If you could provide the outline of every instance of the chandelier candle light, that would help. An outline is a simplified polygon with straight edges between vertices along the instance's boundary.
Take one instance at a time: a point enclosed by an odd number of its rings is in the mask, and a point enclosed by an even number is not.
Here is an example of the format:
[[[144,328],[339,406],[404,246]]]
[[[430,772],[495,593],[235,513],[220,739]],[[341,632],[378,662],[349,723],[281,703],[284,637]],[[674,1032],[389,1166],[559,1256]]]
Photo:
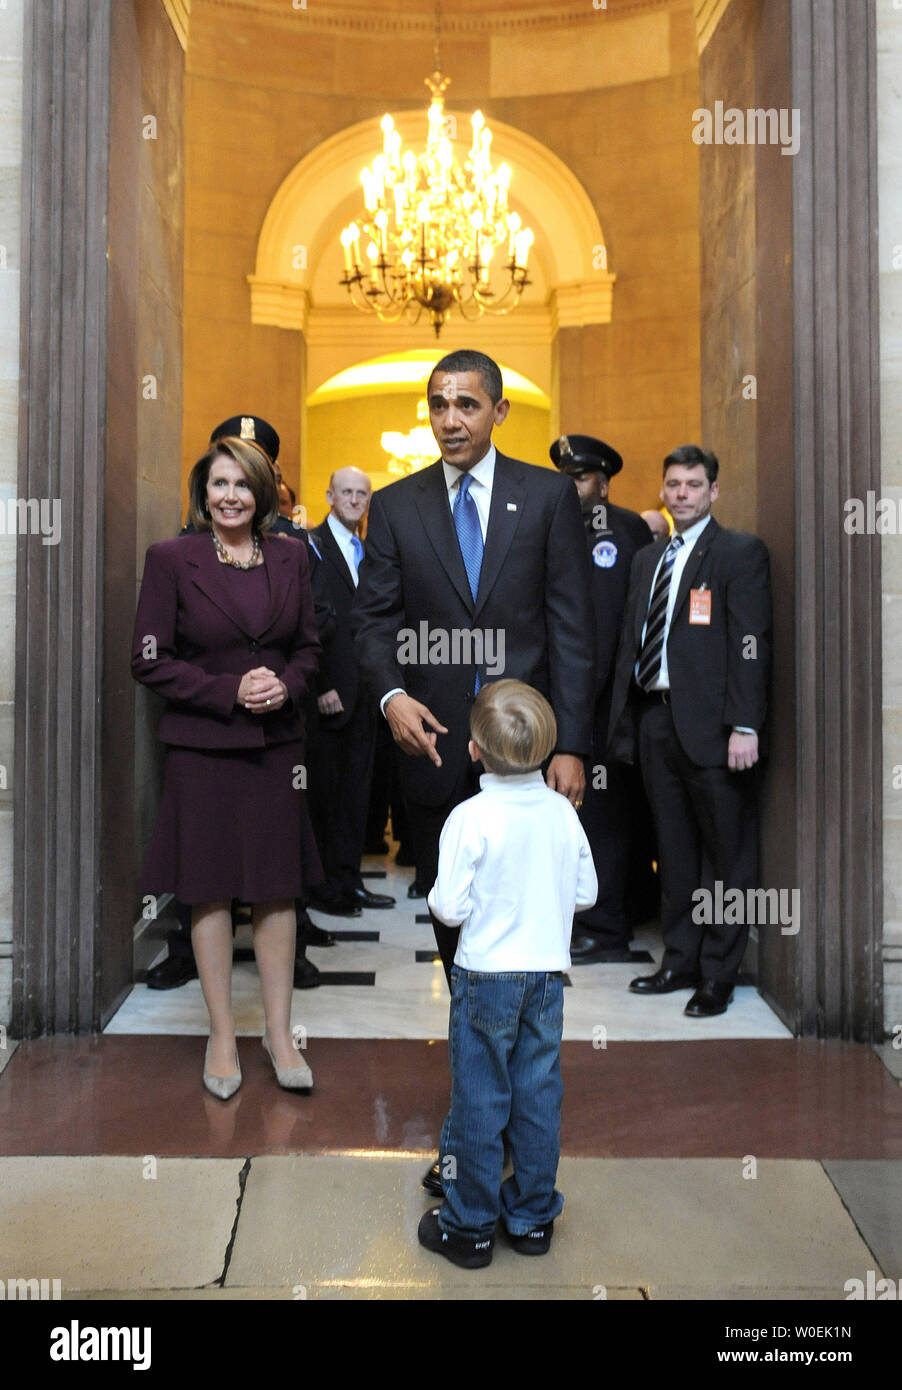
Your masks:
[[[444,92],[450,81],[437,69],[425,82],[431,92],[426,149],[417,157],[410,149],[402,154],[401,139],[390,114],[382,118],[383,152],[361,173],[366,211],[340,233],[346,264],[342,280],[355,306],[390,323],[405,315],[415,323],[426,310],[437,337],[455,303],[466,319],[477,319],[482,313],[505,314],[515,308],[526,285],[528,255],[535,236],[507,206],[512,172],[506,162],[493,171],[490,152],[492,137],[479,110],[472,115],[472,144],[463,168],[455,159],[452,143],[445,132]],[[492,261],[500,247],[506,256],[504,291],[497,295],[491,283]]]

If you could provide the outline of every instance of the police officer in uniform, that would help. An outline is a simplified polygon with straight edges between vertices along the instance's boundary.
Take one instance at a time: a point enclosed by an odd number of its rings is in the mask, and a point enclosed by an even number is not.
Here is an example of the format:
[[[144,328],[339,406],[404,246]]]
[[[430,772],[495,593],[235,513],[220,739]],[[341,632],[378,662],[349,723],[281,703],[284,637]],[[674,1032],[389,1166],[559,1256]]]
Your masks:
[[[609,479],[623,468],[622,457],[602,440],[585,435],[562,435],[549,450],[554,465],[572,477],[578,490],[592,566],[591,594],[595,619],[597,655],[592,757],[586,768],[586,787],[580,817],[592,850],[599,889],[595,906],[575,918],[571,951],[572,965],[630,961],[630,923],[626,908],[627,884],[639,788],[632,768],[607,761],[607,736],[616,656],[628,590],[631,561],[635,552],[653,540],[649,527],[639,515],[608,502]]]
[[[174,909],[179,925],[168,934],[168,956],[148,971],[145,982],[149,988],[164,990],[177,988],[198,976],[191,941],[191,908],[175,900]],[[210,437],[211,444],[224,437],[236,437],[254,442],[271,464],[277,485],[281,482],[281,471],[277,462],[280,440],[275,428],[261,417],[245,415],[228,418],[215,428]],[[316,573],[320,562],[304,529],[280,514],[270,528],[270,533],[289,536],[307,546],[317,628],[321,641],[329,641],[335,632],[335,616],[326,599],[322,582]],[[296,902],[297,931],[294,987],[308,989],[319,985],[319,970],[306,957],[306,946],[332,946],[335,938],[312,923],[302,900]],[[312,691],[305,714],[308,742],[315,737],[317,717],[315,691]],[[181,535],[190,534],[194,529],[190,522],[182,528]],[[233,903],[233,927],[240,905]]]

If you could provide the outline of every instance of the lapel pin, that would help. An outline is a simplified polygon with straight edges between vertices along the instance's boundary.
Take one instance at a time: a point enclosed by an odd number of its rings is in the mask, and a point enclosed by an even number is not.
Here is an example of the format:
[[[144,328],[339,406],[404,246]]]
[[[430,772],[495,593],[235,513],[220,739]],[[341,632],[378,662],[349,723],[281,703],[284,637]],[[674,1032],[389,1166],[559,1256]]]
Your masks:
[[[517,511],[517,504],[511,502],[506,503],[508,511]]]

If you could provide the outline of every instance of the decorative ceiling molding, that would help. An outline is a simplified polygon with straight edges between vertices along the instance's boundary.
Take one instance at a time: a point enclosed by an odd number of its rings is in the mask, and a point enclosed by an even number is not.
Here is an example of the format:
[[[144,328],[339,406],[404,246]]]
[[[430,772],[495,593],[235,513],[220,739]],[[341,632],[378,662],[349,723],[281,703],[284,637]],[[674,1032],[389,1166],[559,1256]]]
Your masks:
[[[580,327],[592,324],[609,324],[612,318],[613,290],[616,275],[607,271],[599,271],[595,282],[562,285],[555,288],[550,297],[551,331],[555,336],[560,328]]]
[[[372,331],[373,321],[365,318],[357,310],[343,306],[325,306],[310,309],[306,338],[309,349],[342,349],[352,345],[362,353],[364,344],[372,344],[374,337]],[[548,306],[539,305],[521,306],[509,316],[479,321],[481,330],[484,326],[490,330],[493,348],[499,349],[499,345],[547,347],[550,334],[550,319]],[[442,331],[441,345],[444,350],[447,343],[472,339],[473,324],[460,318],[448,320]],[[424,323],[415,326],[404,322],[386,327],[385,340],[399,350],[404,345],[401,340],[408,336],[423,339]],[[435,341],[430,328],[428,340],[431,347]]]
[[[698,53],[701,54],[713,35],[718,25],[729,5],[730,0],[695,0],[695,19]]]
[[[431,13],[413,14],[398,12],[376,13],[365,8],[328,9],[316,0],[310,0],[309,9],[299,4],[296,9],[286,0],[284,9],[275,11],[267,0],[202,0],[206,7],[240,13],[283,27],[305,24],[311,32],[346,34],[381,34],[410,37],[419,36],[431,42],[434,32],[434,18]],[[441,36],[502,35],[602,23],[604,18],[617,19],[651,11],[685,9],[687,0],[624,0],[597,8],[588,0],[578,4],[544,5],[507,14],[489,9],[469,14],[442,14]]]
[[[247,275],[251,293],[251,321],[256,324],[306,332],[310,306],[309,294],[305,288],[282,281],[267,280],[254,275]]]
[[[187,50],[189,31],[191,0],[162,0],[163,6],[183,50]]]

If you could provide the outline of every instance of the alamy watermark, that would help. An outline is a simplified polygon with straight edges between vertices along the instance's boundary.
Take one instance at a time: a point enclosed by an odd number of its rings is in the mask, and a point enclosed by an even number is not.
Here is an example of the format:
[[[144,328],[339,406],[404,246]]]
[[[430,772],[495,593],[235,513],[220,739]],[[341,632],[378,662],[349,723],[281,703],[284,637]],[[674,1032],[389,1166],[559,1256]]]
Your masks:
[[[430,628],[426,619],[420,621],[418,628],[403,628],[398,631],[398,664],[403,665],[474,665],[484,669],[487,676],[501,676],[505,668],[505,629],[455,629]]]
[[[712,108],[698,108],[692,112],[693,125],[692,139],[696,144],[759,145],[780,145],[782,155],[795,156],[800,146],[800,108],[754,108],[744,109],[727,107],[718,99]]]
[[[21,498],[11,497],[4,502],[0,497],[0,535],[41,535],[43,544],[47,546],[59,544],[61,537],[61,498]]]
[[[694,923],[705,925],[781,925],[781,934],[794,935],[798,933],[800,925],[800,889],[753,889],[725,888],[722,880],[715,880],[713,892],[706,888],[699,888],[692,893],[693,908],[691,916]]]

